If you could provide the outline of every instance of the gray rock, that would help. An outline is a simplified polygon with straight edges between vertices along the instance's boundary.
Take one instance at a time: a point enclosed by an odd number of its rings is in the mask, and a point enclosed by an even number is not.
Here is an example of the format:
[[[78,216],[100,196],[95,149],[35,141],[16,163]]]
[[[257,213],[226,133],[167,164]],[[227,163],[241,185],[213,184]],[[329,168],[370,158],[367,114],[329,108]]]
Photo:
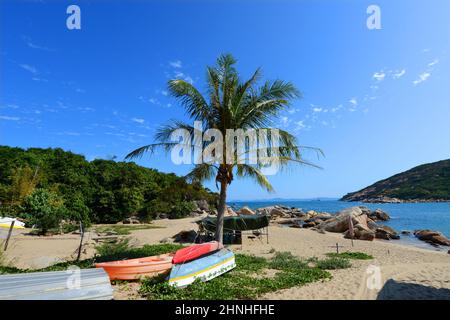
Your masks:
[[[246,206],[243,207],[239,210],[237,211],[238,215],[253,215],[256,213],[248,207]]]
[[[450,246],[450,239],[446,238],[441,232],[429,230],[415,230],[414,235],[420,240],[425,241],[431,244],[439,245]]]
[[[351,207],[341,211],[335,216],[323,222],[318,226],[319,228],[329,232],[339,232],[339,233],[347,231],[349,228],[349,219],[351,218],[354,228],[364,229],[362,230],[371,231],[367,225],[367,215],[363,214],[362,210],[358,207]]]

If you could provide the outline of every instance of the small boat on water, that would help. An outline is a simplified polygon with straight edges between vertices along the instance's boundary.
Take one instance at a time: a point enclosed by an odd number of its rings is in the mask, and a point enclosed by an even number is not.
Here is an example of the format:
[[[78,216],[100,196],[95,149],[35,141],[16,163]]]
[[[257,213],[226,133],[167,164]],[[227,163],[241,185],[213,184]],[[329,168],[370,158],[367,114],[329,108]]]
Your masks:
[[[25,225],[26,224],[14,218],[4,217],[0,217],[0,228],[10,228],[12,221],[14,221],[14,225],[13,228],[16,229],[24,229]]]
[[[155,256],[133,259],[100,263],[95,264],[95,268],[103,268],[106,272],[111,280],[137,280],[143,277],[152,277],[162,273],[170,272],[169,271],[172,267],[173,252],[172,254],[166,254]]]
[[[234,252],[228,249],[222,249],[216,252],[182,264],[174,264],[169,277],[169,285],[177,287],[184,287],[192,283],[197,279],[204,281],[208,281],[236,267]]]
[[[173,264],[180,264],[188,262],[196,259],[207,254],[217,251],[223,248],[223,245],[216,241],[212,241],[206,243],[196,244],[176,251],[172,261]]]

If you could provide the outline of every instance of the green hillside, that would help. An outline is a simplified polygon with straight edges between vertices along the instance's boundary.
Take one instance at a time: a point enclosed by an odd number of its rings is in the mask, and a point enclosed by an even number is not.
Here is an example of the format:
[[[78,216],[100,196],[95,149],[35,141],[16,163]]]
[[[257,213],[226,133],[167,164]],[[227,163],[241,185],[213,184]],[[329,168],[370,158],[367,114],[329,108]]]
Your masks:
[[[53,218],[77,221],[82,220],[88,223],[115,223],[133,215],[139,215],[149,220],[162,213],[171,218],[177,218],[189,214],[194,200],[206,200],[214,206],[218,196],[198,184],[187,183],[184,178],[171,174],[161,173],[156,170],[142,167],[130,162],[119,162],[104,160],[87,161],[84,156],[57,149],[49,149],[31,148],[27,150],[0,145],[0,216],[18,216],[34,222],[33,212],[41,219],[50,219],[50,224],[55,225]]]
[[[440,161],[433,163],[421,165],[413,168],[407,171],[393,176],[384,180],[379,181],[370,186],[356,192],[349,193],[340,200],[349,201],[382,202],[396,202],[395,198],[401,201],[450,201],[450,159]]]

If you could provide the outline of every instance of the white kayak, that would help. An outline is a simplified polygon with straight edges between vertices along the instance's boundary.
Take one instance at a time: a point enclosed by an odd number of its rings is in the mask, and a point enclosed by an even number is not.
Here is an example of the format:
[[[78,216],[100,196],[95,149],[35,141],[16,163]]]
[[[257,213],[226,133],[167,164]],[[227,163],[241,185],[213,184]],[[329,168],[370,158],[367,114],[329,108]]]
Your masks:
[[[22,222],[14,218],[4,217],[0,217],[0,228],[10,228],[12,221],[15,221],[13,229],[21,229],[25,228],[25,223]]]

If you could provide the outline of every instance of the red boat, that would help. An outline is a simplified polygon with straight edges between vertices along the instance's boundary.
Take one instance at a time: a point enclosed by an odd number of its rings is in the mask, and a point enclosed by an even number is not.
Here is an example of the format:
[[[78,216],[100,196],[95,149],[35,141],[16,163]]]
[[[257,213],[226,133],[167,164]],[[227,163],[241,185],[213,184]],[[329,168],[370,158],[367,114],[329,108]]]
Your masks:
[[[223,248],[223,245],[218,243],[217,241],[210,242],[199,244],[194,245],[178,250],[175,254],[172,260],[172,264],[180,264],[197,259],[198,258],[205,255],[219,250]]]

